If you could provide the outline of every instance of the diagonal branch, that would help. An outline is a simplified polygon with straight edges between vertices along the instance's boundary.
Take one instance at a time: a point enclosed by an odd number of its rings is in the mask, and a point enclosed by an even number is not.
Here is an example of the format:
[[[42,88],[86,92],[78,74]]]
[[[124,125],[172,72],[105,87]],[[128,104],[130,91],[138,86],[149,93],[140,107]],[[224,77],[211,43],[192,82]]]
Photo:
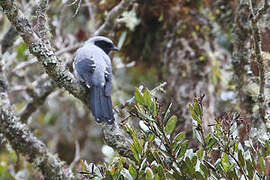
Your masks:
[[[47,179],[74,179],[74,174],[70,171],[65,169],[64,164],[58,157],[50,153],[45,145],[39,140],[27,129],[26,125],[19,122],[15,116],[11,108],[7,92],[8,88],[5,74],[3,71],[3,63],[1,60],[0,65],[0,115],[1,113],[0,120],[0,132],[7,138],[13,149],[19,152],[28,157],[28,161],[33,163],[37,167],[41,170],[46,180]]]
[[[6,15],[11,23],[16,29],[24,40],[28,46],[31,53],[35,55],[38,59],[38,60],[44,67],[49,76],[55,81],[60,88],[64,88],[76,97],[86,102],[88,102],[84,100],[84,95],[86,91],[86,88],[80,84],[80,82],[76,79],[74,77],[69,71],[67,71],[60,61],[55,55],[53,50],[49,44],[45,45],[33,30],[30,24],[26,18],[20,10],[16,6],[14,2],[10,0],[5,1],[0,1],[0,5],[1,5]]]
[[[31,113],[35,111],[36,108],[39,104],[41,102],[52,92],[54,87],[50,87],[50,85],[46,85],[44,93],[38,96],[34,96],[32,101],[25,107],[21,118],[22,121],[25,122],[31,114]],[[47,0],[41,0],[37,9],[38,23],[39,28],[37,28],[41,31],[40,33],[41,39],[42,37],[43,42],[48,43],[45,39],[47,38],[46,34],[46,30],[45,23],[46,23],[45,14],[48,4]],[[121,14],[128,6],[132,1],[122,1],[114,8],[110,11],[108,16],[111,15],[115,18]],[[114,19],[110,16],[105,22],[94,34],[99,35],[104,32],[104,28],[105,29],[107,34],[113,27],[113,23]],[[79,43],[74,45],[60,50],[56,52],[55,53],[56,56],[60,55],[68,51],[75,50],[83,45],[82,43]],[[14,72],[31,64],[38,62],[35,58],[34,58],[26,62],[23,62],[16,66],[13,71]],[[48,83],[52,86],[53,83]],[[48,92],[45,91],[48,90]]]
[[[84,86],[69,72],[56,56],[50,44],[44,44],[38,36],[33,30],[30,24],[22,12],[15,5],[14,1],[10,0],[0,1],[0,5],[1,5],[6,15],[11,23],[16,29],[27,45],[31,53],[36,56],[38,60],[44,67],[47,73],[51,79],[55,81],[58,87],[63,88],[73,95],[79,99],[89,108],[90,108],[88,89]],[[127,139],[117,124],[111,125],[105,124],[103,130],[113,129],[110,131],[104,131],[105,135],[111,139],[106,139],[108,144],[114,147],[119,147],[113,145],[125,145],[126,150],[128,148],[127,143]],[[117,12],[123,11],[125,9],[121,6],[117,6],[116,11]],[[127,7],[126,3],[132,1],[128,0],[124,2],[122,0],[121,4]],[[108,25],[104,25],[105,29],[108,29]],[[100,30],[97,34],[106,31]],[[115,17],[114,12],[111,16]],[[112,20],[110,17],[108,21]],[[120,151],[124,153],[126,151]]]
[[[126,10],[133,0],[122,0],[121,2],[110,11],[106,17],[106,19],[103,25],[99,27],[97,31],[96,30],[95,35],[101,35],[108,34],[110,30],[114,28],[113,27],[115,23],[115,19],[119,16]]]
[[[30,117],[32,113],[36,111],[38,106],[42,105],[45,101],[48,95],[55,90],[56,86],[55,83],[50,80],[48,80],[44,81],[44,78],[42,78],[37,81],[41,81],[43,82],[40,88],[35,86],[39,85],[39,82],[34,81],[31,85],[27,86],[26,91],[31,95],[32,99],[23,109],[19,114],[21,122],[26,123],[27,123],[28,118]],[[36,84],[38,85],[35,85]]]

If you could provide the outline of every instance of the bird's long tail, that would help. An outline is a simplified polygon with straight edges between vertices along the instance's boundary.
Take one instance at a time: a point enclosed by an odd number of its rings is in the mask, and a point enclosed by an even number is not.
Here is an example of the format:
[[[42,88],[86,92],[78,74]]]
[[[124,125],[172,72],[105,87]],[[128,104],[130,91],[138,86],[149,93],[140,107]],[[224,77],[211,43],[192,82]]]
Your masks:
[[[90,89],[90,100],[92,112],[95,118],[98,123],[102,122],[106,122],[109,124],[113,124],[114,122],[114,118],[112,109],[112,105],[111,96],[106,96],[105,93],[105,87],[92,86]]]

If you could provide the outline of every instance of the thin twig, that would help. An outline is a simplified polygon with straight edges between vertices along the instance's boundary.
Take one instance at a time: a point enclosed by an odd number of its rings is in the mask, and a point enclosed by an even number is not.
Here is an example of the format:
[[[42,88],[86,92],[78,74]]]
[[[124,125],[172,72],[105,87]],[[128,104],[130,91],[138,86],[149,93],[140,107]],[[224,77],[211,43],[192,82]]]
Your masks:
[[[87,0],[86,2],[86,6],[87,6],[91,21],[91,24],[93,28],[91,28],[95,31],[96,31],[96,27],[95,18],[93,7],[92,2],[91,4],[90,0]]]
[[[265,13],[266,15],[266,12],[268,9],[270,5],[268,4],[268,0],[264,0],[264,5],[263,6],[257,13],[255,20],[256,21],[258,22],[262,17]]]
[[[76,162],[77,164],[80,159],[80,147],[79,142],[77,139],[75,142],[75,154],[74,159],[70,165],[69,168],[72,172],[72,170],[74,166],[75,164],[76,166]]]
[[[14,74],[17,71],[26,67],[34,64],[38,62],[38,61],[36,57],[33,58],[27,61],[19,63],[12,71]],[[56,52],[55,51],[55,55],[59,56],[67,52],[76,50],[76,49],[80,48],[83,44],[84,43],[77,43],[77,44],[69,46],[60,50]]]
[[[81,4],[81,0],[78,1],[80,2],[78,2],[76,10],[73,16],[74,17],[78,14]]]
[[[49,40],[47,34],[48,28],[46,26],[47,19],[46,18],[46,13],[48,6],[48,0],[39,0],[38,3],[37,9],[36,11],[37,17],[37,21],[38,33],[41,39],[45,44],[49,44]]]
[[[51,82],[49,83],[53,83],[52,85],[50,84],[45,83],[40,89],[42,89],[43,92],[37,93],[38,92],[33,89],[29,89],[29,91],[32,91],[31,95],[32,99],[31,101],[27,103],[27,104],[19,114],[20,116],[20,118],[23,123],[27,123],[28,118],[32,115],[32,113],[36,111],[38,107],[44,103],[46,99],[54,90],[56,86],[55,87],[55,83]],[[37,88],[35,89],[36,90],[37,90]]]
[[[95,33],[95,35],[101,35],[108,34],[109,30],[110,32],[112,28],[113,29],[115,22],[114,22],[116,18],[122,14],[133,1],[134,0],[123,0],[116,6],[107,14],[105,22],[101,25]]]

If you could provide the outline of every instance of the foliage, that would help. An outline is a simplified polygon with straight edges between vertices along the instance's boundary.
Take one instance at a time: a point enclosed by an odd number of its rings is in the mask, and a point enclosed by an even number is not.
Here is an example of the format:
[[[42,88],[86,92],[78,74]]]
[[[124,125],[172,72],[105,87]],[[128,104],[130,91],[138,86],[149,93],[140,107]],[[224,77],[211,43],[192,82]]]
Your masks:
[[[227,113],[215,119],[212,124],[208,125],[208,133],[203,126],[204,119],[203,116],[203,96],[194,99],[193,103],[188,106],[193,118],[193,129],[195,137],[200,145],[200,149],[192,149],[188,147],[189,143],[186,139],[184,132],[176,132],[175,127],[176,127],[177,117],[170,114],[171,104],[164,113],[162,108],[155,97],[146,88],[143,94],[137,89],[135,89],[135,96],[136,102],[131,113],[140,119],[140,130],[135,130],[132,126],[127,124],[123,125],[125,131],[131,139],[130,148],[132,155],[128,157],[118,156],[114,157],[111,163],[107,163],[103,165],[88,164],[87,162],[81,162],[82,170],[81,174],[85,177],[99,179],[202,179],[265,179],[270,173],[270,152],[269,135],[263,141],[256,138],[259,135],[251,132],[249,126],[243,117],[236,113]]]

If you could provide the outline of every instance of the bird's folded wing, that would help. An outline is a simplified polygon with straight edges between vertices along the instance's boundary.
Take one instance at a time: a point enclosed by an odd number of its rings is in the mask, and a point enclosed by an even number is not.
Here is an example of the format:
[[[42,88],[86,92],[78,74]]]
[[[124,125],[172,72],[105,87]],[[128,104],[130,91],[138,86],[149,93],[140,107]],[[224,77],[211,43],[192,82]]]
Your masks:
[[[86,84],[87,86],[91,86],[92,84],[92,75],[96,68],[96,66],[93,60],[86,58],[84,59],[83,59],[79,61],[75,64],[75,66],[77,73],[80,77]]]

